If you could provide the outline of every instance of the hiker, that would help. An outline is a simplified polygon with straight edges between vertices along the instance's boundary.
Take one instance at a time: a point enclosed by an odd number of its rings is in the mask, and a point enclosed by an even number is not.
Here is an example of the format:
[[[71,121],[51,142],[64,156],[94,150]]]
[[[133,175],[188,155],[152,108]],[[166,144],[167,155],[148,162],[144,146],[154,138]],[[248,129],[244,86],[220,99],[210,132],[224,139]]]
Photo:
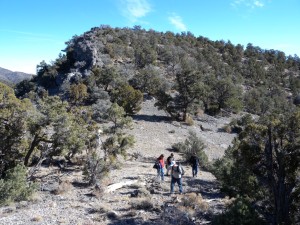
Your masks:
[[[176,163],[172,166],[171,167],[171,191],[170,189],[171,194],[174,194],[174,187],[175,183],[177,183],[179,188],[179,192],[181,195],[183,191],[182,188],[182,176],[184,172],[184,171],[180,163],[178,162],[179,163],[174,162]]]
[[[157,159],[157,160],[159,163],[159,167],[157,169],[157,175],[158,179],[160,177],[163,182],[164,180],[164,166],[165,168],[164,156],[162,153]]]
[[[172,152],[171,155],[167,158],[166,165],[167,173],[166,171],[166,176],[169,176],[169,171],[171,168],[172,164],[174,161],[174,155]]]
[[[199,159],[196,153],[193,153],[193,154],[190,159],[190,163],[192,167],[192,173],[193,177],[197,177],[199,163]]]

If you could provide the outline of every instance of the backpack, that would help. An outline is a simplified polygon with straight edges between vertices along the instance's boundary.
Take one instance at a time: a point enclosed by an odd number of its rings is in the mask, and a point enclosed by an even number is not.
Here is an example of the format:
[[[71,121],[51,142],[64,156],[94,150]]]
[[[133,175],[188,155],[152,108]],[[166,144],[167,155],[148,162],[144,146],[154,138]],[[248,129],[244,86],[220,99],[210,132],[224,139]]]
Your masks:
[[[191,166],[192,165],[197,165],[199,160],[198,157],[194,156],[193,155],[190,159]]]
[[[184,175],[185,172],[182,166],[181,166],[177,166],[177,171],[179,174]],[[180,174],[179,168],[180,167],[181,169],[181,173]]]
[[[167,162],[170,166],[171,162],[172,160],[173,162],[173,158],[174,157],[170,156],[167,158]]]
[[[159,161],[155,161],[155,165],[154,163],[153,168],[157,169],[160,168],[160,165]]]
[[[185,173],[185,172],[182,166],[180,166],[182,171],[181,174],[182,175],[186,174]]]

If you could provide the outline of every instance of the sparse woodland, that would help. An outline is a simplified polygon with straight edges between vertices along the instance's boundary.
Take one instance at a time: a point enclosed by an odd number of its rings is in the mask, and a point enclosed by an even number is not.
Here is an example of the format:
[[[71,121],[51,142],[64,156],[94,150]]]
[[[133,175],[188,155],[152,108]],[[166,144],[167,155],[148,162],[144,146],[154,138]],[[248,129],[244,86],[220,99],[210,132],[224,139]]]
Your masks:
[[[175,34],[171,32],[164,33],[151,30],[146,31],[139,26],[131,28],[113,28],[103,25],[67,40],[65,50],[50,65],[42,61],[37,67],[37,75],[30,80],[25,80],[12,87],[0,83],[0,203],[3,208],[11,203],[30,200],[33,194],[42,190],[42,185],[36,177],[44,167],[51,165],[63,170],[77,166],[82,172],[83,180],[82,185],[92,187],[98,191],[100,202],[106,187],[106,178],[117,170],[122,170],[123,163],[130,158],[148,160],[145,156],[127,152],[135,146],[136,139],[130,131],[146,97],[155,99],[155,109],[165,112],[166,116],[159,117],[158,123],[172,123],[193,128],[201,115],[207,115],[213,118],[228,117],[234,115],[234,119],[218,131],[237,134],[232,143],[221,157],[210,159],[205,153],[205,144],[192,131],[180,141],[174,142],[170,149],[177,152],[183,162],[187,163],[190,155],[195,152],[202,159],[202,170],[212,173],[216,178],[222,194],[230,199],[230,204],[225,204],[220,212],[210,213],[206,219],[208,224],[258,224],[287,225],[300,224],[300,59],[297,55],[289,56],[278,50],[265,50],[250,43],[246,46],[234,45],[229,41],[212,41],[202,36],[196,37],[190,32]],[[180,207],[174,207],[172,212],[183,217],[177,219],[178,224],[201,224],[198,218],[204,218],[205,204],[192,193],[187,193],[190,199],[185,198]],[[132,208],[156,211],[161,216],[166,216],[166,207],[163,212],[155,208],[150,200],[153,187],[139,192],[148,199],[133,204]],[[117,219],[114,215],[98,209],[100,214],[113,221]],[[147,224],[133,219],[137,216],[133,212],[130,224]],[[183,213],[187,208],[193,209],[190,217],[185,217]],[[167,188],[158,183],[159,189],[168,192]],[[148,224],[160,224],[158,219]],[[169,132],[176,133],[176,126]],[[201,126],[200,130],[210,132]],[[171,220],[161,224],[171,224]],[[118,224],[116,221],[107,224]]]

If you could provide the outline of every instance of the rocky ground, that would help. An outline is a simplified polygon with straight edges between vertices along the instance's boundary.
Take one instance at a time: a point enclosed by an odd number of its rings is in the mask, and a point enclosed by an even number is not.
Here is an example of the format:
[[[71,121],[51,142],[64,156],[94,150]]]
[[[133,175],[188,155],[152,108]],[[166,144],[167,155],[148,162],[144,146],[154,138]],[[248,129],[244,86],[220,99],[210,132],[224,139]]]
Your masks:
[[[154,107],[155,99],[146,99],[143,104],[142,110],[134,118],[134,127],[128,132],[135,136],[136,143],[134,147],[128,151],[129,157],[125,160],[121,160],[119,169],[112,170],[109,177],[103,181],[104,190],[100,190],[96,187],[89,187],[83,182],[81,168],[75,165],[62,170],[57,167],[42,167],[40,171],[41,190],[33,197],[32,201],[21,202],[0,208],[0,224],[6,225],[29,224],[47,225],[62,224],[83,225],[100,224],[107,224],[111,225],[126,224],[209,224],[213,214],[220,213],[228,200],[220,192],[218,183],[212,174],[203,170],[197,178],[191,177],[191,168],[184,164],[185,174],[183,180],[184,195],[176,193],[170,196],[170,177],[166,176],[163,182],[156,178],[156,170],[152,168],[155,159],[161,154],[168,156],[172,150],[172,144],[186,140],[189,130],[196,132],[198,137],[202,138],[206,146],[205,150],[210,160],[221,157],[235,135],[219,131],[222,127],[230,122],[230,118],[215,118],[205,115],[199,116],[195,121],[194,125],[190,126],[169,120],[164,112],[158,110]],[[174,151],[176,161],[181,161],[181,155]]]

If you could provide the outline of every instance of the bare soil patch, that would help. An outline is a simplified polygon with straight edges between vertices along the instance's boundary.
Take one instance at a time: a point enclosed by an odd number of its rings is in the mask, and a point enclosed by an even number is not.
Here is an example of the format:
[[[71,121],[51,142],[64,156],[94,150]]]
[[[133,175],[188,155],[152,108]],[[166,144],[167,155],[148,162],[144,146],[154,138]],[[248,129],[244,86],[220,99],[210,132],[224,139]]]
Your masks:
[[[103,181],[104,192],[96,187],[88,187],[83,180],[80,167],[74,166],[62,170],[57,167],[42,167],[40,173],[41,190],[36,195],[32,201],[18,203],[0,208],[0,224],[6,225],[29,224],[54,224],[76,224],[80,225],[101,224],[177,224],[178,220],[185,224],[200,224],[209,223],[212,214],[219,213],[227,200],[220,191],[218,183],[211,173],[202,170],[198,178],[193,178],[190,166],[184,164],[185,174],[183,181],[184,195],[170,195],[170,177],[165,177],[164,183],[157,179],[156,170],[152,168],[155,159],[161,154],[168,156],[172,151],[171,147],[175,143],[183,141],[187,138],[189,130],[196,132],[203,140],[207,146],[205,150],[210,160],[221,157],[226,149],[230,144],[235,135],[218,131],[225,125],[230,122],[230,118],[215,118],[205,115],[196,119],[194,125],[190,126],[177,122],[171,121],[165,113],[154,107],[155,99],[149,99],[144,101],[142,109],[134,118],[134,127],[127,132],[134,135],[136,142],[134,147],[128,151],[128,159],[120,159],[120,169],[111,171],[109,177]],[[176,160],[181,160],[181,155],[174,152]]]

